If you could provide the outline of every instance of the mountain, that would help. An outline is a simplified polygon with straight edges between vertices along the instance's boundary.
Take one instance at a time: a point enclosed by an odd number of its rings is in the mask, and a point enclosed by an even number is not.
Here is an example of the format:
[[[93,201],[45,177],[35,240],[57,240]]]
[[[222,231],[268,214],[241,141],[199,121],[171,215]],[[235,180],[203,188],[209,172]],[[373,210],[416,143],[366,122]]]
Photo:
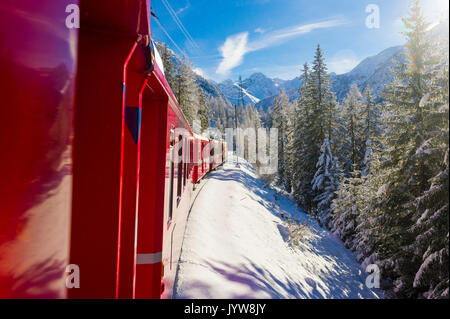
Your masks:
[[[261,107],[265,110],[272,105],[273,100],[280,92],[282,88],[287,92],[290,97],[295,98],[299,95],[297,93],[300,83],[298,78],[291,80],[284,80],[276,78],[272,79],[260,72],[252,74],[249,78],[242,80],[242,89],[238,83],[231,80],[226,80],[216,85],[232,104],[239,104],[239,91],[242,90],[244,100],[244,104],[250,103]]]
[[[374,56],[366,58],[350,71],[346,73],[338,75],[331,73],[332,90],[336,95],[338,101],[342,101],[347,94],[352,84],[356,83],[361,90],[367,85],[371,87],[375,96],[378,96],[384,85],[389,83],[393,80],[393,75],[390,69],[394,66],[393,59],[399,58],[401,53],[405,50],[404,46],[397,46],[386,49]],[[299,94],[298,90],[301,83],[298,77],[291,80],[273,79],[269,78],[261,73],[254,73],[249,78],[242,80],[242,86],[244,90],[244,102],[254,104],[258,107],[266,111],[273,103],[276,96],[280,93],[281,89],[285,90],[291,101],[297,100]],[[237,103],[239,92],[239,85],[231,80],[227,80],[217,85],[217,86],[232,104]]]
[[[216,85],[214,81],[211,81],[195,73],[194,77],[197,84],[204,92],[207,97],[211,99],[221,99],[226,105],[228,107],[231,109],[232,105],[229,100],[224,94],[222,90]]]
[[[390,83],[393,79],[393,74],[390,69],[394,66],[394,59],[401,59],[401,54],[405,52],[405,46],[396,46],[387,49],[374,56],[365,59],[349,72],[344,74],[337,75],[331,74],[332,90],[336,95],[338,101],[342,101],[347,94],[352,84],[357,84],[360,90],[362,90],[367,86],[371,87],[374,95],[378,97],[382,90],[384,85]]]
[[[244,104],[250,103],[255,104],[261,100],[269,96],[277,95],[279,92],[278,86],[281,85],[274,80],[267,77],[261,73],[254,73],[249,78],[242,80],[242,89],[244,100]],[[231,80],[227,80],[217,85],[232,104],[239,104],[239,93],[241,89],[238,83]]]

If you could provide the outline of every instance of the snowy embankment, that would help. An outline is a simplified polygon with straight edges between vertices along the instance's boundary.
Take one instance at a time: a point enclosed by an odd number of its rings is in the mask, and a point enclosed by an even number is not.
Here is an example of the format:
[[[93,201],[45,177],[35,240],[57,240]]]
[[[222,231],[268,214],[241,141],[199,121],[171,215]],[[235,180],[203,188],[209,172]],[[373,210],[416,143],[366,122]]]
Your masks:
[[[300,210],[292,201],[273,190],[265,187],[263,181],[257,178],[252,167],[241,160],[238,167],[230,158],[229,162],[211,174],[197,187],[196,198],[189,216],[177,278],[175,298],[378,298],[382,293],[366,288],[365,283],[366,276],[352,253],[344,247],[341,241],[330,232],[319,227],[315,221]],[[289,230],[286,220],[288,216],[294,223],[307,226],[302,228],[302,239],[297,246],[289,242]]]

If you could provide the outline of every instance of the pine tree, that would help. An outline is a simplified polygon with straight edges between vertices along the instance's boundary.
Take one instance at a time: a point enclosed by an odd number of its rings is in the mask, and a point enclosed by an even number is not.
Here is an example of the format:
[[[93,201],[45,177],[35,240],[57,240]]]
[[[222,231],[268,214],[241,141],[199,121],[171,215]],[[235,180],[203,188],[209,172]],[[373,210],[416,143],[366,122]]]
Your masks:
[[[272,112],[273,123],[273,127],[278,128],[278,180],[279,184],[284,186],[285,190],[290,190],[291,186],[290,183],[290,179],[288,178],[287,171],[288,152],[286,144],[287,140],[287,132],[288,128],[287,123],[287,110],[289,106],[289,101],[287,96],[284,90],[282,90],[277,98],[275,99]]]
[[[294,197],[298,203],[300,205],[306,209],[311,206],[308,200],[312,197],[311,186],[310,182],[313,176],[309,176],[314,170],[309,170],[308,163],[315,163],[313,159],[309,158],[310,154],[307,149],[308,145],[308,140],[312,133],[309,126],[311,117],[311,100],[312,98],[310,90],[311,89],[310,72],[309,66],[306,62],[303,66],[302,74],[300,78],[301,84],[299,91],[299,97],[297,101],[297,104],[295,120],[293,127],[293,143],[291,152],[293,159],[293,191]]]
[[[348,173],[355,169],[360,170],[360,164],[363,160],[364,154],[364,144],[365,140],[363,134],[363,129],[361,115],[363,107],[363,98],[356,84],[353,84],[350,89],[344,101],[342,116],[344,129],[342,133],[343,137],[343,147],[340,156],[345,162],[343,163],[345,172]]]
[[[168,47],[165,43],[161,42],[157,42],[156,46],[157,46],[158,51],[160,54],[162,62],[163,62],[164,70],[165,77],[169,85],[172,89],[175,88],[176,83],[175,78],[176,74],[174,65],[172,57],[174,54]]]
[[[429,189],[421,196],[416,199],[415,206],[418,211],[420,216],[416,223],[412,228],[413,233],[419,233],[414,244],[416,251],[422,258],[420,266],[414,277],[413,287],[422,292],[424,297],[429,298],[449,298],[449,201],[448,197],[449,193],[449,148],[445,154],[444,162],[445,168],[441,171],[432,179],[432,183]]]
[[[187,63],[183,62],[179,65],[178,73],[176,76],[175,94],[178,102],[185,116],[187,121],[192,124],[198,109],[198,88],[194,80],[194,75],[190,67]]]
[[[360,212],[361,209],[364,204],[364,200],[359,193],[361,185],[363,181],[360,176],[360,171],[354,169],[351,173],[351,177],[344,177],[339,186],[336,193],[336,197],[333,201],[332,207],[333,211],[332,226],[331,230],[340,237],[347,247],[352,247],[355,245],[356,229],[358,225]]]
[[[397,67],[394,71],[395,78],[392,84],[387,87],[385,96],[387,112],[387,137],[385,143],[387,148],[383,155],[385,159],[382,163],[379,172],[383,179],[383,185],[378,194],[379,201],[377,206],[383,213],[380,217],[380,222],[383,226],[381,231],[379,253],[385,273],[394,280],[394,292],[397,296],[414,297],[418,293],[413,288],[414,278],[422,258],[415,253],[413,245],[417,232],[408,231],[417,217],[417,212],[410,203],[430,188],[430,180],[437,164],[432,153],[418,151],[427,143],[429,132],[434,131],[434,125],[426,121],[426,114],[431,105],[422,105],[423,98],[435,91],[436,87],[432,80],[435,75],[436,65],[433,61],[427,34],[428,25],[425,21],[418,2],[414,0],[409,17],[403,20],[406,26],[407,46],[408,53],[405,60],[397,62]]]
[[[207,100],[203,91],[199,86],[198,88],[198,104],[199,102],[197,116],[201,123],[201,130],[202,132],[206,130],[206,129],[210,127],[210,121],[209,117],[210,111]]]
[[[313,214],[316,208],[316,203],[314,199],[317,195],[317,191],[312,188],[316,165],[321,154],[321,147],[327,136],[331,152],[336,148],[335,141],[329,137],[336,136],[336,121],[335,116],[336,102],[334,97],[330,90],[331,84],[320,46],[318,44],[311,71],[305,67],[304,74],[305,79],[301,89],[301,93],[298,101],[300,116],[302,117],[301,124],[303,128],[297,129],[295,134],[301,134],[302,141],[300,149],[297,156],[297,163],[300,159],[302,168],[297,170],[295,174],[295,186],[296,190],[294,194],[302,208]],[[300,145],[296,136],[297,145]]]
[[[294,151],[295,133],[295,126],[296,124],[295,119],[297,112],[295,105],[293,103],[289,103],[286,112],[286,134],[285,145],[286,159],[285,157],[286,163],[286,177],[288,180],[286,184],[286,189],[290,194],[292,191],[294,181],[295,182],[293,177],[294,171],[294,163],[296,155]]]
[[[372,91],[368,85],[363,91],[364,103],[365,105],[362,110],[363,113],[361,117],[362,119],[363,133],[364,141],[362,154],[364,154],[361,164],[361,172],[362,176],[366,176],[369,174],[371,167],[371,162],[376,151],[380,151],[382,146],[379,140],[382,134],[382,125],[380,120],[381,116],[381,111],[375,103]]]
[[[415,153],[420,157],[426,154],[427,161],[433,158],[437,168],[434,176],[430,181],[432,185],[409,205],[416,212],[413,218],[415,222],[409,230],[417,239],[411,244],[411,248],[420,259],[420,266],[416,271],[413,282],[413,286],[424,298],[449,298],[449,191],[449,111],[448,107],[449,103],[448,52],[435,46],[442,59],[438,73],[434,81],[438,89],[422,99],[421,104],[424,109],[424,124],[429,128],[426,141]]]
[[[328,228],[331,228],[330,219],[331,221],[332,205],[332,201],[336,196],[335,192],[336,192],[339,184],[340,172],[339,162],[337,160],[332,154],[330,141],[327,134],[325,138],[320,150],[321,153],[316,166],[317,170],[312,181],[312,188],[318,195],[313,199],[317,204],[317,217],[320,224]]]
[[[378,264],[379,259],[378,254],[378,248],[382,226],[380,217],[383,213],[377,206],[377,192],[379,188],[380,179],[375,175],[373,175],[371,170],[368,175],[360,177],[360,182],[357,187],[357,191],[358,215],[356,221],[355,236],[353,243],[349,243],[351,250],[355,252],[358,260],[362,262],[362,267],[365,269],[368,264]],[[378,160],[374,158],[374,166],[377,166]]]

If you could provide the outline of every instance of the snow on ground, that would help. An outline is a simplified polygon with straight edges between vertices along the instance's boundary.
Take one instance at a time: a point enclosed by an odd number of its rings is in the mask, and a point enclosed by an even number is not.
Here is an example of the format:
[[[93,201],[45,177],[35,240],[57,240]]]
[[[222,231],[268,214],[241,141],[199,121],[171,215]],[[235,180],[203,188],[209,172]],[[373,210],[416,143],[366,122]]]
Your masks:
[[[380,298],[382,293],[366,288],[365,283],[366,276],[354,256],[334,234],[319,227],[315,221],[304,213],[287,197],[281,195],[274,190],[264,187],[264,182],[257,178],[252,167],[241,160],[237,167],[230,156],[229,162],[211,174],[197,187],[196,198],[189,216],[176,282],[175,298],[347,298]],[[292,246],[289,242],[288,229],[282,215],[288,216],[302,224],[306,223],[308,227],[305,240],[299,246]]]

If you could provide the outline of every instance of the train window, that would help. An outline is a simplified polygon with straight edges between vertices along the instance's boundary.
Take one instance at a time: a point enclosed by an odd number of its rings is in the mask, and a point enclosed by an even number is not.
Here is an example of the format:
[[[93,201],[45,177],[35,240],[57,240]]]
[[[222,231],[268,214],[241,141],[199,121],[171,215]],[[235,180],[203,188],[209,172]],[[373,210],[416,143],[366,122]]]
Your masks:
[[[177,179],[177,206],[178,206],[181,200],[182,187],[183,167],[183,136],[179,134],[178,141],[179,148],[178,155],[178,160]]]
[[[174,127],[172,126],[170,130],[170,138],[169,159],[169,194],[168,221],[169,223],[172,218],[173,212],[173,183],[174,167],[173,163],[174,157],[174,146],[175,142]]]

